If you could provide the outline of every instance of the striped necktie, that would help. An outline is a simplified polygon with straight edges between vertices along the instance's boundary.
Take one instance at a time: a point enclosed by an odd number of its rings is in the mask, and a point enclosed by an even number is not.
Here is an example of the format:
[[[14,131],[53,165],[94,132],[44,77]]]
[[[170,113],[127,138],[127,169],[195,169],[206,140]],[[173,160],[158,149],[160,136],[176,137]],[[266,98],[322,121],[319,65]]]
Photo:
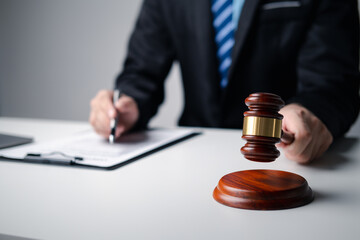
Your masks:
[[[232,19],[233,11],[233,6],[232,0],[212,0],[212,8],[211,8],[213,15],[213,24],[215,31],[215,41],[217,45],[217,56],[219,60],[219,68],[218,68],[221,78],[220,85],[222,89],[226,88],[228,81],[228,71],[230,67],[232,61],[231,56],[232,49],[234,45],[234,29],[235,27]]]

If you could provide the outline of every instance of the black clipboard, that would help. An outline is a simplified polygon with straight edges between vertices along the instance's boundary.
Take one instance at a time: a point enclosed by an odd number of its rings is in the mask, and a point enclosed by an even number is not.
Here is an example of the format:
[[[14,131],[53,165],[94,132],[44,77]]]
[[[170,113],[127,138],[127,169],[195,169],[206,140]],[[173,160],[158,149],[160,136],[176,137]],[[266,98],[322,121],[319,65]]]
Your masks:
[[[123,149],[131,148],[131,145],[137,147],[136,143],[139,143],[141,147],[140,151],[131,150],[128,153],[114,157],[111,162],[106,162],[108,157],[100,157],[104,159],[93,159],[93,155],[87,156],[88,152],[84,154],[83,150],[89,151],[88,147],[83,143],[84,139],[96,144],[109,144],[106,140],[96,134],[92,131],[85,131],[75,135],[66,137],[60,141],[65,143],[65,150],[61,143],[58,147],[51,147],[45,151],[41,147],[42,143],[38,143],[38,145],[32,145],[1,151],[0,152],[0,160],[17,161],[29,163],[33,163],[63,165],[67,165],[105,169],[112,170],[125,165],[153,153],[163,149],[184,140],[200,134],[201,132],[191,129],[150,129],[142,131],[125,134],[115,142],[123,145]],[[79,153],[69,153],[66,146],[73,146],[80,143],[80,147],[75,150]],[[147,145],[144,147],[141,145],[143,141],[148,141]],[[117,148],[122,145],[116,146],[116,144],[111,148]],[[101,148],[105,147],[100,145]]]

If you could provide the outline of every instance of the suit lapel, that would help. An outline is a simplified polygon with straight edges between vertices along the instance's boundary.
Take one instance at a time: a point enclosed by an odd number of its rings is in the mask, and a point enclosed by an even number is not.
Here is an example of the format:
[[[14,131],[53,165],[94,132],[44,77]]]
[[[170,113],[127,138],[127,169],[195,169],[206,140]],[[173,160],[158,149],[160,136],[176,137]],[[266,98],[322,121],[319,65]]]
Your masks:
[[[196,7],[191,7],[194,11],[193,13],[195,28],[198,33],[199,39],[200,40],[202,44],[204,44],[207,49],[205,50],[210,50],[211,48],[211,54],[214,51],[213,46],[215,46],[215,44],[213,38],[212,16],[211,13],[211,0],[195,0],[197,1],[192,1],[191,4]]]
[[[228,77],[229,81],[231,81],[233,77],[236,64],[238,60],[241,51],[244,46],[245,41],[248,34],[255,15],[260,0],[246,0],[243,7],[238,24],[238,26],[235,35],[235,43],[232,54],[232,63],[229,70],[229,74]]]
[[[203,61],[198,64],[203,64],[209,74],[207,77],[211,84],[215,93],[219,92],[219,81],[220,76],[218,70],[218,61],[216,55],[216,44],[214,38],[214,31],[212,23],[211,0],[196,0],[191,2],[192,7],[190,8],[194,10],[193,14],[194,20],[194,28],[197,32],[197,39],[198,43],[197,45],[198,49],[198,54],[200,54]]]

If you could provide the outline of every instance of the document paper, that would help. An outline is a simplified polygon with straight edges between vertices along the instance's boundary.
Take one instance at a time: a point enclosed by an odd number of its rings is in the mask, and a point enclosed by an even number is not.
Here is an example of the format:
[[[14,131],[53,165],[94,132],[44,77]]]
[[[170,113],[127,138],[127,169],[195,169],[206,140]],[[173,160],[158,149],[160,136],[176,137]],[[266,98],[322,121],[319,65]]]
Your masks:
[[[4,150],[0,151],[0,156],[11,158],[16,158],[21,159],[25,158],[28,153],[49,155],[59,153],[66,157],[79,157],[84,160],[75,160],[76,165],[81,165],[102,167],[106,168],[114,166],[126,161],[142,155],[166,145],[191,135],[195,134],[195,131],[187,129],[153,129],[140,132],[126,134],[117,139],[114,144],[110,144],[107,140],[99,136],[91,130],[79,133],[75,135],[65,138],[47,142],[29,144],[29,145],[19,147],[15,147],[8,150]]]

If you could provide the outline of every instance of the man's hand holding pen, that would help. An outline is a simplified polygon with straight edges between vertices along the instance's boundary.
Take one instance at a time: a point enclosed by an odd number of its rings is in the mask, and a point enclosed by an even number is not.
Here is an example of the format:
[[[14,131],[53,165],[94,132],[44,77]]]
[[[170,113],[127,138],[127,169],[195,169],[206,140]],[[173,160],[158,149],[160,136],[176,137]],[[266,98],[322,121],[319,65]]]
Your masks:
[[[108,139],[111,133],[111,129],[110,125],[111,121],[117,119],[115,134],[115,139],[125,132],[129,130],[134,126],[137,121],[139,117],[139,112],[138,107],[134,99],[124,94],[121,94],[115,104],[113,102],[114,92],[109,90],[102,90],[92,99],[90,104],[91,110],[89,121],[97,133]]]

